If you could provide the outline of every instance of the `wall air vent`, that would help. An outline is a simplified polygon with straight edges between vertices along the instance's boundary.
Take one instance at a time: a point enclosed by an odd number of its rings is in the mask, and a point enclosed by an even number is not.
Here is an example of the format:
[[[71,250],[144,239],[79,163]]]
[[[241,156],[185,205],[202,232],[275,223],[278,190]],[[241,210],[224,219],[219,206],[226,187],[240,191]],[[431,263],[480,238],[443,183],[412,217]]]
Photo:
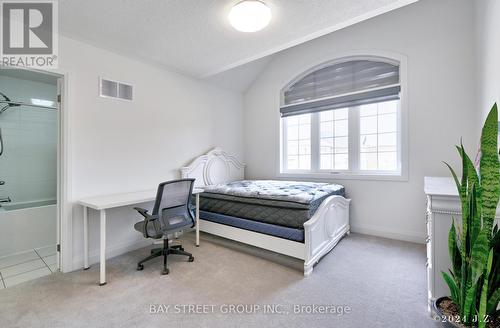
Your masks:
[[[128,84],[124,83],[103,78],[99,78],[99,96],[107,98],[112,98],[130,101],[134,100],[133,99],[133,86]]]

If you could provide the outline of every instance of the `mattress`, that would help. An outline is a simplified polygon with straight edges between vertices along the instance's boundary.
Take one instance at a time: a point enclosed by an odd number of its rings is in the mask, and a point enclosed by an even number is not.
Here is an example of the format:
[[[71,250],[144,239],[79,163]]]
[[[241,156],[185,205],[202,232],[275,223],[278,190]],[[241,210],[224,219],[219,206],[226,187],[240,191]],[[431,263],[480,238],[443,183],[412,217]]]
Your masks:
[[[240,218],[212,212],[200,211],[200,217],[207,221],[213,222],[247,230],[286,239],[303,243],[304,241],[304,230],[266,223],[253,220],[244,219]]]
[[[219,185],[205,186],[204,191],[200,196],[200,210],[202,211],[214,213],[298,229],[303,229],[303,224],[312,217],[321,204],[323,200],[332,195],[339,195],[344,196],[345,190],[343,186],[336,184],[292,181],[260,180],[242,180]]]

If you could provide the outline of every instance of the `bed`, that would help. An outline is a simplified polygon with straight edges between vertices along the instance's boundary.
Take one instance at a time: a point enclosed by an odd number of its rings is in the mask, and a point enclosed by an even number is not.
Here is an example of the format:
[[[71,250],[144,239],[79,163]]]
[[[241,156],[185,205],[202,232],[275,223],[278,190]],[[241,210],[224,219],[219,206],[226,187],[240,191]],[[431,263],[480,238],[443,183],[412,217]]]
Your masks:
[[[342,237],[350,232],[349,219],[349,206],[350,200],[345,198],[345,191],[343,186],[337,184],[293,181],[267,180],[244,180],[244,165],[235,157],[216,147],[206,154],[200,156],[187,166],[181,169],[181,177],[186,178],[196,178],[195,186],[206,190],[200,196],[200,230],[212,234],[300,259],[304,261],[304,276],[312,274],[314,265],[336,245]]]

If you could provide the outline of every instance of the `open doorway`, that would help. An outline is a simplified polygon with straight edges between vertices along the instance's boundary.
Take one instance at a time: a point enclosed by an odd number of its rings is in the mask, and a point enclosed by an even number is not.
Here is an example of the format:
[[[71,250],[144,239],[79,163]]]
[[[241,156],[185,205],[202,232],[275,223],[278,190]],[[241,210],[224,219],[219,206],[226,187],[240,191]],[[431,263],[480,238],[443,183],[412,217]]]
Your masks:
[[[7,288],[29,280],[48,275],[59,270],[59,230],[60,182],[59,165],[61,137],[60,120],[60,100],[62,77],[54,74],[22,69],[0,69],[0,288]]]

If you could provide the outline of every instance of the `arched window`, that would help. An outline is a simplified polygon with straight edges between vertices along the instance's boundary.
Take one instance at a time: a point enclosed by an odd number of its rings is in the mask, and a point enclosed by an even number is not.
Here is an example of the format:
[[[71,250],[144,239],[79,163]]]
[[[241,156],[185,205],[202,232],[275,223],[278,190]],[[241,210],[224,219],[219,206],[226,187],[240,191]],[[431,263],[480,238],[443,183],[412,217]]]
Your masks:
[[[400,62],[378,57],[364,57],[339,60],[325,64],[305,73],[290,83],[282,90],[280,112],[282,118],[281,173],[331,173],[401,175],[401,136],[400,93],[401,89],[400,72]]]

